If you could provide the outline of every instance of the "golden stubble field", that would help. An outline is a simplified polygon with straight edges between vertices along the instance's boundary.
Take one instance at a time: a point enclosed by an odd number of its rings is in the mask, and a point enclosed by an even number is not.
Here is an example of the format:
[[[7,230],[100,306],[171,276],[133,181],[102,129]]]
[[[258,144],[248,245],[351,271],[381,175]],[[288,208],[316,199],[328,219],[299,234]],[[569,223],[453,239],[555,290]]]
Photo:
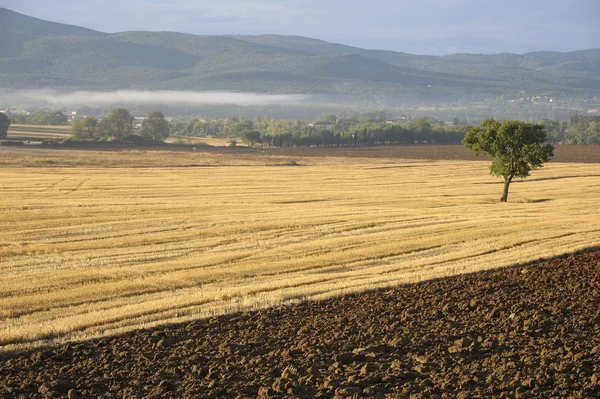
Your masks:
[[[500,267],[600,245],[600,214],[597,207],[600,190],[600,165],[551,163],[523,182],[513,183],[508,204],[498,203],[503,183],[488,174],[489,162],[325,158],[300,160],[301,167],[282,162],[268,165],[264,161],[220,162],[200,153],[186,155],[205,167],[2,167],[0,177],[0,350],[5,351],[120,333],[143,327],[310,299],[319,299],[351,292]],[[28,166],[30,152],[10,152],[13,161],[21,155]]]

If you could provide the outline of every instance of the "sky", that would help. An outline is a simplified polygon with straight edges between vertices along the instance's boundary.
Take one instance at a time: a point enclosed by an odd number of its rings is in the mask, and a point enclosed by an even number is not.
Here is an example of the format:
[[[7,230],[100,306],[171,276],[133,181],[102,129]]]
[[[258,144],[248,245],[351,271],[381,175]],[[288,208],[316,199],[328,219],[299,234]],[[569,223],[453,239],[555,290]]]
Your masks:
[[[368,0],[94,0],[0,0],[0,6],[37,18],[76,25],[111,33],[131,30],[174,31],[196,34],[275,34],[304,36],[371,49],[384,49],[417,54],[440,55],[454,53],[482,53],[487,54],[503,52],[523,53],[534,51],[568,51],[600,47],[600,0]]]

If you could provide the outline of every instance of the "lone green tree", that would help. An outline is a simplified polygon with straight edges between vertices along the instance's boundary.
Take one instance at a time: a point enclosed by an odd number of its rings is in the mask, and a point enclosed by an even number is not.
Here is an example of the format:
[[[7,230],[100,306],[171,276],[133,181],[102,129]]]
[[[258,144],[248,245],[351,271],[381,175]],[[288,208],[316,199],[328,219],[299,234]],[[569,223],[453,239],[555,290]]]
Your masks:
[[[159,111],[148,112],[146,119],[142,120],[141,132],[143,137],[154,140],[156,142],[165,138],[168,137],[170,128],[169,123],[165,118],[163,114]]]
[[[529,176],[531,170],[539,168],[553,156],[554,146],[545,143],[546,135],[543,125],[526,123],[519,121],[507,120],[501,123],[493,119],[489,119],[469,131],[461,142],[476,155],[483,153],[490,155],[493,159],[490,169],[491,175],[504,177],[504,190],[500,201],[507,202],[508,198],[509,186],[514,178],[525,178]]]
[[[135,119],[127,109],[121,108],[113,108],[105,118],[100,122],[100,128],[103,136],[107,138],[122,139],[132,134],[134,122]]]
[[[11,122],[8,116],[4,113],[0,112],[0,139],[3,139],[7,137],[9,127],[10,127]]]

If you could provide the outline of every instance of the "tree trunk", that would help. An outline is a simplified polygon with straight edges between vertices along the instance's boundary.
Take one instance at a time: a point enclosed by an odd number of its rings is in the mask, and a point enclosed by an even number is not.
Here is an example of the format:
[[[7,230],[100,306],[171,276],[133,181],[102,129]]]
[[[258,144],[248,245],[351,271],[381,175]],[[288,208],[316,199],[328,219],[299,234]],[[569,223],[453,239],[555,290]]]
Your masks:
[[[501,198],[501,202],[507,202],[508,196],[509,187],[512,180],[512,176],[505,178],[505,183],[502,197]]]

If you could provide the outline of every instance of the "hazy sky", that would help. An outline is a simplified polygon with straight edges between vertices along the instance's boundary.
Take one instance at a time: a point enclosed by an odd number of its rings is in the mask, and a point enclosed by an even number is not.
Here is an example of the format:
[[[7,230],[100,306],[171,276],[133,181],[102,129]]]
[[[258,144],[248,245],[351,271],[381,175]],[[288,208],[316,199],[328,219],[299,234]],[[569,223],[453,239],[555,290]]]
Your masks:
[[[0,6],[43,19],[82,26],[106,32],[113,32],[130,30],[175,31],[199,34],[261,34],[268,33],[306,36],[360,47],[386,49],[421,54],[443,54],[461,52],[489,53],[506,52],[520,53],[541,50],[565,51],[600,47],[600,0],[368,0],[96,0],[0,0]]]

